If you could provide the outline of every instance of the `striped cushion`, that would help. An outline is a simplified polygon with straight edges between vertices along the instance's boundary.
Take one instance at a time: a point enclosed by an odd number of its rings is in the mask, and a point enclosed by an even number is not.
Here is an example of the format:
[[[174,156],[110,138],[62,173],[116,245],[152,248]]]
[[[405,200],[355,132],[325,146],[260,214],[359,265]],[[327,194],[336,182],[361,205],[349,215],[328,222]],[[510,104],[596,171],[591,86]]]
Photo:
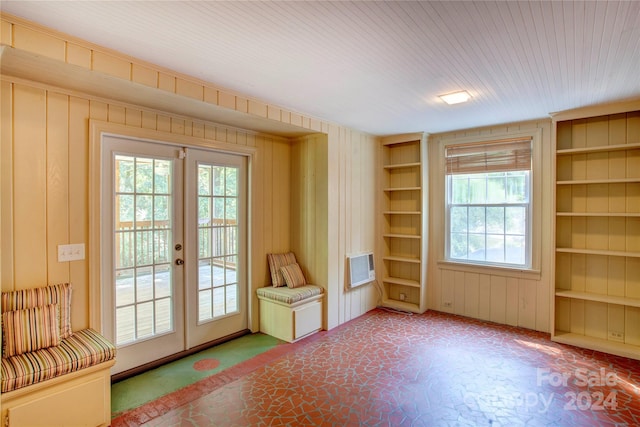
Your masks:
[[[72,335],[71,320],[71,302],[72,286],[67,283],[44,287],[27,289],[8,292],[3,292],[1,296],[1,311],[4,312],[27,309],[35,307],[41,307],[50,304],[59,304],[59,316],[60,338],[65,339]]]
[[[271,254],[267,254],[271,274],[272,284],[273,287],[280,287],[286,285],[284,278],[280,270],[281,267],[296,263],[296,259],[294,253],[290,252],[289,253]]]
[[[0,392],[4,393],[10,391],[101,363],[114,358],[116,350],[114,346],[98,333],[90,329],[86,329],[76,332],[70,337],[61,341],[60,345],[39,350],[15,356],[2,358]]]
[[[302,286],[306,284],[306,281],[303,273],[298,263],[296,263],[281,267],[280,270],[283,276],[288,288],[294,288]]]
[[[279,288],[269,287],[257,288],[257,294],[264,298],[288,304],[292,304],[321,294],[325,291],[322,287],[315,285],[304,285],[296,288],[280,287]]]
[[[2,313],[2,321],[3,357],[8,357],[53,346],[60,345],[60,334],[58,316],[59,308],[58,304],[50,304],[43,307],[36,307],[28,309],[11,311]]]

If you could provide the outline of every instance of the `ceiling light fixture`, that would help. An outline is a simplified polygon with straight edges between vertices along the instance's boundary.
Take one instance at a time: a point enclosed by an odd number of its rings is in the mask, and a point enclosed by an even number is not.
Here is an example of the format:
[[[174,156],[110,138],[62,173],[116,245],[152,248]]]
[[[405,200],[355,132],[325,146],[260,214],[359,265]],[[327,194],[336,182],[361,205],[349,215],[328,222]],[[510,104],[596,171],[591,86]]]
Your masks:
[[[438,96],[446,103],[450,105],[465,102],[469,100],[472,96],[466,91],[459,91],[455,92]]]

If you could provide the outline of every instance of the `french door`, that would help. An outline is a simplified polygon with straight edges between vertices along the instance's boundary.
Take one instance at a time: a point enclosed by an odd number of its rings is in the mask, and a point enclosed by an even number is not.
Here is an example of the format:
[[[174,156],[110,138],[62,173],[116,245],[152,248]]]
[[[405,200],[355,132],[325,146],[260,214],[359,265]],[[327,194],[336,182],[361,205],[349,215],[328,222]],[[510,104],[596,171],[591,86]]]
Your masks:
[[[121,372],[247,328],[246,255],[246,157],[103,134],[102,145],[102,216],[101,238],[102,244],[103,322],[105,335],[112,339],[118,349],[117,362],[111,373]]]

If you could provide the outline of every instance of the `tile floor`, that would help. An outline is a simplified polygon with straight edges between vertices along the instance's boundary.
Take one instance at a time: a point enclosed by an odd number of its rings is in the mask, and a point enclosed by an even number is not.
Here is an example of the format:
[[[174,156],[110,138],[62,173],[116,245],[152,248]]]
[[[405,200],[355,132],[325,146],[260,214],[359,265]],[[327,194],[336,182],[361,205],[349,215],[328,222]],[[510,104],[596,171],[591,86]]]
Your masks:
[[[322,332],[297,343],[280,345],[258,356],[199,382],[113,419],[114,426],[427,426],[640,426],[640,362],[624,358],[553,343],[547,334],[435,312],[428,312],[422,315],[404,315],[376,309],[353,321],[327,332]]]

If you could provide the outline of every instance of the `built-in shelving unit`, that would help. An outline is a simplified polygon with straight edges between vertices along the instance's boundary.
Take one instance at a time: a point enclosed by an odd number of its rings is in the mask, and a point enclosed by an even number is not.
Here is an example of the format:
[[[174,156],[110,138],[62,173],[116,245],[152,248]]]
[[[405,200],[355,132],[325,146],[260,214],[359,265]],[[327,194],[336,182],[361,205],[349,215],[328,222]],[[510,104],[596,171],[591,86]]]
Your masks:
[[[381,142],[380,206],[380,226],[381,230],[380,257],[382,268],[382,287],[383,293],[382,302],[384,306],[401,310],[421,313],[426,310],[426,214],[425,203],[426,187],[425,183],[426,149],[424,134],[410,134],[383,138]]]
[[[555,291],[552,304],[553,316],[552,340],[632,358],[640,359],[640,101],[586,110],[559,113],[553,116],[555,135],[555,209]]]

